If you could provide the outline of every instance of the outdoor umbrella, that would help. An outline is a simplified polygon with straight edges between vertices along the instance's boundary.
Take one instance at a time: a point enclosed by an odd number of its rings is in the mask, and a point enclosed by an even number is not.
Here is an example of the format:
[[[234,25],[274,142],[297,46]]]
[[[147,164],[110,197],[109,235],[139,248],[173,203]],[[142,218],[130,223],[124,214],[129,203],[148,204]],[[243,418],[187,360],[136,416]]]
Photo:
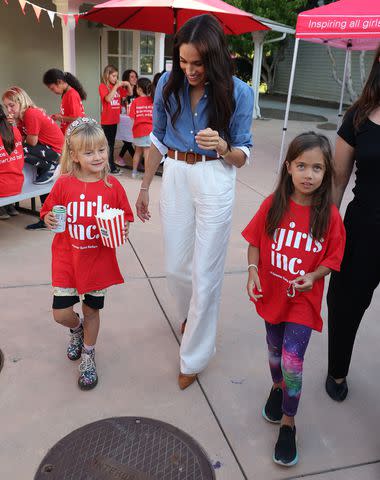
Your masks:
[[[268,27],[253,18],[252,14],[248,13],[219,0],[112,0],[95,6],[81,18],[105,24],[118,29],[126,29],[141,30],[171,34],[175,33],[186,21],[195,16],[208,13],[217,18],[222,25],[225,33],[235,35],[260,30],[269,30]]]

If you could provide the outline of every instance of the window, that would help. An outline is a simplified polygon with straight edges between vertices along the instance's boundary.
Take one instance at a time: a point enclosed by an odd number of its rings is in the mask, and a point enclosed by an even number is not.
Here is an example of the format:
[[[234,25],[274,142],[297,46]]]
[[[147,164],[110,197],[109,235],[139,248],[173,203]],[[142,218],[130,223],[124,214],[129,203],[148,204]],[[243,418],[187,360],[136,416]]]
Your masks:
[[[155,34],[150,32],[140,32],[140,71],[141,75],[153,75],[154,67],[155,41]]]
[[[108,30],[107,33],[107,63],[115,66],[120,71],[120,75],[127,69],[132,68],[133,60],[133,31],[124,31]]]

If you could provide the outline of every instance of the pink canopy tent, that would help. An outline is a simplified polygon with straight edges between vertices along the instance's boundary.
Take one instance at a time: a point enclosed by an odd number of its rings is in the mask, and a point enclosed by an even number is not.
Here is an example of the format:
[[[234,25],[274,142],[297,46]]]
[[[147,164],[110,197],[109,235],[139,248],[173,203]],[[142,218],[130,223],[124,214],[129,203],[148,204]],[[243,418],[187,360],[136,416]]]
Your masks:
[[[349,50],[374,50],[378,47],[380,40],[380,0],[341,0],[334,3],[302,12],[298,15],[296,29],[296,38],[288,94],[279,163],[280,166],[282,160],[289,113],[299,43],[300,39],[311,42],[321,43],[346,50],[346,54],[338,118],[342,117],[342,107],[345,88],[348,54]]]

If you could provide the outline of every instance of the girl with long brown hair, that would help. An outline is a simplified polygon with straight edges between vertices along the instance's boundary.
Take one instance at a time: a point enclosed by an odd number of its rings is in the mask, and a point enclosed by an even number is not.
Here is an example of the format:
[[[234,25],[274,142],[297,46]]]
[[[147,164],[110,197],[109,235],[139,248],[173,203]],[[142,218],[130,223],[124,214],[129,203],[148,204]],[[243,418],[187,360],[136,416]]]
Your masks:
[[[286,466],[296,465],[298,458],[294,417],[297,412],[302,386],[303,359],[313,330],[322,331],[322,322],[320,311],[325,277],[333,270],[339,270],[344,248],[345,232],[338,210],[332,203],[331,197],[333,170],[330,144],[327,137],[311,132],[298,135],[290,144],[275,192],[265,200],[256,214],[242,234],[249,243],[248,254],[248,276],[247,291],[250,298],[255,304],[257,312],[265,321],[270,368],[273,384],[262,414],[267,421],[281,424],[273,456],[274,462]]]

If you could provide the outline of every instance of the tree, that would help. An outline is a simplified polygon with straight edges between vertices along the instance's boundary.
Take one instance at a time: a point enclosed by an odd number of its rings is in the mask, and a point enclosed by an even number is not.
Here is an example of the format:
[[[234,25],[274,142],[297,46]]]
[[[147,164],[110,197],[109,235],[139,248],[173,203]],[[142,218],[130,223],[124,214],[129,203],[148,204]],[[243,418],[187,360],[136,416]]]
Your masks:
[[[241,9],[259,16],[293,27],[295,26],[298,13],[306,8],[309,0],[226,0],[231,4]],[[264,46],[262,70],[262,79],[267,85],[269,92],[272,88],[278,63],[284,58],[284,53],[288,40],[286,39],[280,42],[271,43]],[[229,36],[230,48],[236,55],[252,62],[254,52],[252,38],[251,34],[236,36]],[[266,41],[280,36],[278,32],[268,32],[266,36]]]

